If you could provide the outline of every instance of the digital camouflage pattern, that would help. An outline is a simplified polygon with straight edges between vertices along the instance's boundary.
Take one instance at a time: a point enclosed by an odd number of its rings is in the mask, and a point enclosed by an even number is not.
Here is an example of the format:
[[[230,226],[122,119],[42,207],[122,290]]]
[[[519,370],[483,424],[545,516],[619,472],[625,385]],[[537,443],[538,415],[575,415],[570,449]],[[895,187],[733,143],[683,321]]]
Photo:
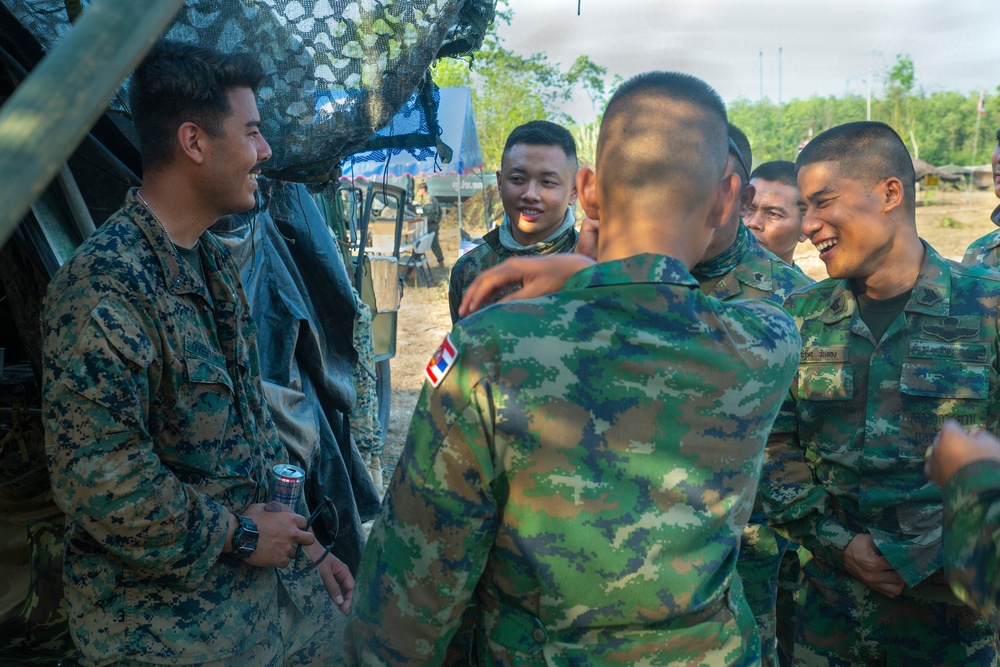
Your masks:
[[[702,290],[711,296],[726,301],[737,299],[764,298],[780,305],[795,290],[815,282],[799,270],[787,264],[760,244],[741,221],[739,234],[744,236],[745,249],[734,268],[717,281],[709,280],[703,283]],[[699,264],[696,268],[711,265],[711,261]]]
[[[355,386],[356,402],[349,416],[351,434],[379,493],[383,491],[381,456],[383,446],[382,429],[378,418],[379,410],[376,383],[371,309],[361,298],[357,291],[353,289],[357,306],[355,321],[353,344],[358,354],[358,359],[352,370],[352,378]]]
[[[232,656],[280,630],[279,621],[289,612],[280,606],[278,593],[286,589],[306,618],[329,618],[334,608],[316,572],[309,577],[287,574],[282,588],[275,569],[254,567],[222,555],[230,514],[265,499],[269,466],[287,460],[261,391],[255,327],[235,264],[221,244],[207,232],[200,243],[208,289],[195,268],[181,260],[163,231],[131,192],[122,208],[90,237],[52,279],[43,318],[43,409],[47,455],[55,501],[68,516],[64,576],[71,631],[86,660],[95,663],[137,658],[166,662],[200,662]]]
[[[945,572],[953,590],[960,599],[981,611],[995,628],[1000,627],[1000,555],[996,546],[1000,541],[1000,462],[983,460],[959,469],[944,487],[944,526],[943,537]]]
[[[762,666],[776,667],[777,631],[779,623],[776,606],[779,588],[779,574],[785,562],[785,579],[781,582],[786,588],[796,588],[798,569],[789,565],[798,563],[798,556],[788,548],[793,545],[788,539],[781,537],[767,524],[758,498],[743,534],[737,567],[750,608],[756,618],[762,646]],[[745,248],[738,260],[736,266],[717,281],[711,280],[701,283],[702,291],[723,301],[754,298],[763,298],[779,305],[795,290],[813,284],[813,280],[763,247],[741,221],[739,231]],[[795,626],[795,616],[787,615],[780,620],[783,625]],[[698,266],[711,265],[711,260]]]
[[[920,628],[929,646],[936,634],[949,632],[944,621],[958,601],[934,580],[942,565],[941,530],[942,492],[923,475],[924,454],[946,419],[954,419],[963,425],[995,429],[999,415],[1000,383],[997,374],[1000,274],[947,261],[927,245],[921,270],[904,310],[877,342],[861,319],[856,300],[848,281],[829,279],[791,295],[784,305],[799,325],[803,346],[798,373],[769,437],[761,490],[769,522],[807,548],[814,556],[804,571],[807,587],[820,592],[826,608],[811,603],[800,607],[800,624],[823,623],[822,614],[856,617],[868,600],[858,598],[858,583],[843,568],[843,551],[855,536],[865,531],[909,587],[902,594],[917,599],[940,596],[939,623]],[[841,648],[857,647],[857,633],[836,637]],[[967,630],[977,637],[983,626]],[[796,662],[800,657],[798,636],[795,649]]]
[[[488,269],[501,263],[509,257],[521,255],[542,255],[573,252],[577,242],[577,230],[571,226],[563,233],[546,243],[540,243],[532,245],[529,252],[517,252],[506,247],[500,242],[500,226],[484,235],[482,244],[462,255],[456,262],[451,273],[449,285],[449,305],[453,324],[459,320],[458,310],[465,292],[478,275]],[[493,303],[520,288],[520,284],[513,284],[497,291]]]
[[[1000,265],[1000,229],[998,229],[974,241],[968,248],[963,259],[964,264],[989,267],[994,268]],[[991,220],[1000,228],[1000,206],[998,206],[991,215]]]
[[[348,630],[348,652],[363,665],[441,665],[464,611],[471,607],[479,665],[756,665],[760,661],[758,636],[734,569],[741,534],[752,507],[765,437],[795,368],[800,343],[791,318],[777,306],[759,300],[725,304],[702,294],[685,266],[669,256],[643,255],[600,264],[575,274],[558,294],[499,305],[465,318],[450,335],[456,351],[454,364],[436,388],[426,383],[411,424],[408,441],[362,559]]]

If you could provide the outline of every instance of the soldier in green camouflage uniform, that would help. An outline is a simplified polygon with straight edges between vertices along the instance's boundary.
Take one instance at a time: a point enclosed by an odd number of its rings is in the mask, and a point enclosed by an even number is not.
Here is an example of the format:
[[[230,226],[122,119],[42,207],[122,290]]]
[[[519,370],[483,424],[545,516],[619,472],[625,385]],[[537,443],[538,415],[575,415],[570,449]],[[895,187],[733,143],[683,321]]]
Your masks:
[[[913,164],[900,138],[884,123],[858,122],[831,129],[812,140],[797,158],[799,193],[806,206],[803,229],[820,252],[831,278],[789,296],[784,305],[799,325],[803,346],[798,374],[769,437],[761,488],[769,522],[810,550],[813,558],[803,571],[804,584],[794,656],[796,665],[994,665],[996,660],[991,627],[950,592],[942,573],[942,493],[923,477],[924,454],[945,419],[994,428],[1000,415],[1000,382],[998,378],[1000,275],[945,260],[916,236]]]
[[[1000,541],[1000,443],[995,436],[985,431],[964,432],[955,422],[947,422],[928,454],[925,472],[930,479],[943,488],[944,504],[943,539],[945,572],[950,584],[958,597],[985,614],[994,628],[1000,627],[1000,551],[997,546]]]
[[[705,258],[691,270],[704,293],[724,301],[736,299],[764,298],[780,305],[791,292],[815,282],[763,247],[743,222],[742,216],[747,214],[755,195],[753,185],[748,186],[753,153],[745,134],[735,125],[729,124],[731,165],[743,181],[739,210],[735,210],[727,224],[715,232]],[[779,651],[786,661],[790,659],[795,623],[794,613],[789,614],[789,604],[784,607],[785,614],[779,619],[776,609],[780,581],[783,590],[796,589],[798,574],[798,556],[788,539],[780,536],[767,524],[758,498],[743,534],[737,567],[748,603],[757,622],[761,640],[763,667],[777,667]]]
[[[725,109],[717,95],[701,81],[685,75],[651,72],[621,86],[603,118],[596,171],[582,170],[577,181],[585,211],[600,222],[599,263],[574,275],[561,291],[545,297],[496,306],[461,320],[432,362],[404,452],[364,554],[348,634],[355,659],[366,665],[442,665],[447,648],[466,608],[475,619],[475,665],[754,665],[759,663],[759,638],[734,569],[741,532],[751,509],[764,439],[795,367],[799,346],[791,319],[778,307],[762,300],[723,303],[700,292],[688,269],[703,254],[713,228],[723,224],[739,193],[739,178],[726,173]]]
[[[741,191],[740,208],[734,210],[725,225],[716,231],[703,259],[692,270],[702,292],[724,301],[741,299],[764,298],[780,305],[793,290],[812,284],[812,280],[761,246],[740,219],[754,197],[753,187],[746,187]],[[794,600],[785,599],[784,614],[779,623],[775,609],[780,585],[785,592],[784,598],[794,595],[798,578],[798,557],[791,542],[767,526],[760,503],[756,501],[754,511],[743,536],[738,567],[747,599],[758,624],[763,650],[762,662],[767,667],[778,664],[778,648],[787,659],[791,653],[795,622]],[[508,263],[512,267],[524,267],[510,271],[495,270],[490,279],[501,287],[492,294],[510,295],[520,287],[521,279],[535,281],[544,274],[548,288],[556,289],[578,270],[590,264],[587,258],[575,258],[571,261],[564,257],[557,261]],[[736,126],[729,124],[731,168],[746,183],[752,155],[746,136]],[[533,284],[528,290],[521,290],[517,297],[537,296],[544,293]],[[512,280],[494,279],[496,275],[506,275]],[[783,641],[780,647],[776,644],[779,633]]]
[[[1000,266],[1000,230],[996,230],[974,241],[968,248],[963,259],[963,263],[974,265],[992,267]],[[994,148],[991,158],[991,164],[996,196],[1000,199],[1000,128],[996,133],[997,144]],[[1000,206],[996,207],[991,216],[992,222],[1000,228]]]
[[[47,456],[55,501],[68,516],[64,577],[72,635],[87,664],[201,663],[263,665],[329,663],[339,652],[329,621],[336,613],[332,598],[351,588],[350,576],[341,562],[327,558],[314,573],[301,570],[323,551],[298,514],[264,511],[270,466],[288,460],[262,395],[254,322],[233,259],[207,228],[220,216],[253,207],[259,163],[270,157],[270,149],[257,130],[259,120],[253,92],[263,73],[250,55],[229,56],[196,46],[160,41],[134,74],[129,103],[137,124],[146,175],[144,183],[64,265],[50,284],[43,320],[43,406]],[[249,540],[254,521],[260,537]]]
[[[564,127],[545,121],[532,121],[513,130],[507,140],[502,157],[501,169],[497,171],[497,182],[505,213],[500,225],[485,235],[483,243],[458,259],[452,270],[449,286],[449,302],[453,324],[459,319],[458,312],[465,291],[478,274],[510,257],[573,252],[577,241],[574,210],[576,198],[575,176],[578,166],[575,141]],[[495,295],[498,299],[517,288],[512,286],[506,292]]]

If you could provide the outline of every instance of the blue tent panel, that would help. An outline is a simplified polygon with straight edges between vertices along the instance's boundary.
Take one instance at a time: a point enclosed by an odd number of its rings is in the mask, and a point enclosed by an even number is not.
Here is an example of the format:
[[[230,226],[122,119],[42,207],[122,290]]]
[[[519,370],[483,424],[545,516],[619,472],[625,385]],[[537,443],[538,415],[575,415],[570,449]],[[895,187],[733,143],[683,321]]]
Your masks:
[[[388,176],[399,178],[405,176],[417,177],[466,175],[484,165],[473,112],[471,92],[468,87],[440,88],[440,101],[438,109],[438,123],[441,128],[440,141],[453,151],[449,161],[445,161],[446,156],[433,149],[431,156],[422,159],[409,153],[397,153],[380,160],[368,159],[372,153],[350,157],[343,162],[343,177],[349,179],[380,180]]]

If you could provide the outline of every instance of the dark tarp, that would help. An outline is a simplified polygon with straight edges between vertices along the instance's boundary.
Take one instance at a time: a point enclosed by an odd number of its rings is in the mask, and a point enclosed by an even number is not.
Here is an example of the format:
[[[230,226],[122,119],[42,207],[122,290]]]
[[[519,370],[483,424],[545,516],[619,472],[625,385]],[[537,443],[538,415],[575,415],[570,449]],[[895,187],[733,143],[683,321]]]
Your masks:
[[[261,180],[262,189],[267,191],[265,209],[255,215],[231,216],[219,222],[212,230],[228,245],[238,265],[259,332],[258,343],[266,398],[280,434],[294,462],[308,468],[307,497],[310,506],[315,508],[325,494],[337,505],[340,524],[334,553],[356,572],[363,543],[361,523],[374,517],[379,507],[379,497],[357,449],[353,447],[344,415],[354,406],[355,394],[351,371],[357,355],[353,347],[355,303],[347,271],[325,221],[303,185]],[[316,531],[324,545],[332,538],[333,523],[328,518]]]

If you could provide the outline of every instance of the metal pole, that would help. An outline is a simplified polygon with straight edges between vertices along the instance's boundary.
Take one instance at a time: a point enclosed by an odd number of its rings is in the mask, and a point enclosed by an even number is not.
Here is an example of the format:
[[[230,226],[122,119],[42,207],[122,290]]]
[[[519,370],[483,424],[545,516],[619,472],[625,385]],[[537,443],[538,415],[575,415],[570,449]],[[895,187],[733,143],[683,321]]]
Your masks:
[[[759,101],[762,101],[763,95],[763,52],[762,49],[759,53],[759,82],[760,80],[759,89]]]
[[[782,54],[783,48],[779,46],[778,55],[779,64],[778,91],[778,103],[780,107],[782,99]]]
[[[459,240],[459,248],[461,248],[463,215],[462,210],[462,173],[460,169],[458,173],[458,195],[457,200],[458,218]]]
[[[32,203],[38,198],[106,108],[111,96],[139,62],[183,4],[184,0],[96,0],[79,17],[65,37],[43,59],[30,75],[14,92],[0,111],[0,179],[4,184],[0,207],[0,246],[7,241]]]

